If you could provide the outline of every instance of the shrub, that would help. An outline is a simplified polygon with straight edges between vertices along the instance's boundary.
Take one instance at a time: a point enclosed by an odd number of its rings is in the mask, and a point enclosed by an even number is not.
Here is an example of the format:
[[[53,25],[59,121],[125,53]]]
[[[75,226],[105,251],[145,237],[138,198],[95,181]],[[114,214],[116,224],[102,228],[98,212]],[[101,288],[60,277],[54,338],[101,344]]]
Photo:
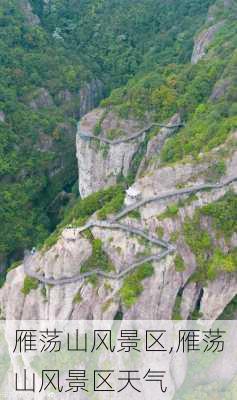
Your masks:
[[[109,202],[99,211],[97,215],[98,215],[99,219],[106,219],[109,214],[112,214],[117,212],[122,208],[124,201],[124,196],[125,196],[124,192],[120,191],[122,192],[118,192],[113,199]]]
[[[222,160],[219,161],[215,163],[209,168],[208,167],[207,173],[208,181],[213,182],[218,182],[223,175],[225,174],[226,170],[226,166],[224,161]]]
[[[185,271],[185,264],[183,258],[182,259],[181,255],[176,255],[175,260],[174,258],[175,268],[177,272],[181,272]]]
[[[156,233],[159,238],[163,238],[164,234],[164,228],[162,226],[158,226],[156,230]]]
[[[224,254],[219,248],[215,250],[213,255],[209,261],[207,265],[207,269],[208,269],[207,273],[209,279],[215,279],[219,272],[223,271],[224,272],[229,272],[234,273],[237,269],[237,250],[229,252],[231,253],[225,254]]]
[[[63,220],[58,226],[55,231],[47,238],[43,244],[44,251],[46,251],[54,245],[57,241],[63,228],[68,225],[73,224],[73,226],[83,226],[86,222],[89,217],[97,211],[101,209],[99,216],[100,218],[105,219],[108,214],[116,211],[120,209],[123,203],[124,199],[124,190],[122,185],[116,185],[118,186],[111,187],[107,189],[98,191],[83,199],[79,199],[73,207],[66,212]]]
[[[97,122],[94,127],[93,132],[93,134],[97,136],[101,133],[102,129],[101,124],[100,122]]]
[[[75,295],[73,299],[73,303],[77,304],[81,303],[82,299],[80,292],[78,291],[76,295]]]
[[[169,206],[168,204],[166,211],[158,217],[162,220],[166,218],[171,218],[175,217],[178,213],[179,209],[179,205],[177,204],[170,204]]]
[[[98,275],[96,274],[95,274],[91,275],[91,276],[87,278],[88,283],[89,283],[94,287],[96,287],[98,284]]]
[[[152,265],[153,264],[147,263],[142,264],[137,270],[126,278],[124,280],[122,288],[120,289],[120,293],[123,304],[128,308],[132,306],[132,305],[136,303],[137,299],[142,292],[143,290],[143,286],[141,282],[146,278],[148,278],[152,276],[154,272],[154,269]]]
[[[192,277],[192,281],[199,281],[209,279],[215,279],[218,273],[222,271],[228,272],[232,272],[236,271],[237,261],[237,254],[236,250],[231,250],[228,254],[224,254],[219,248],[215,248],[214,244],[208,233],[201,228],[200,219],[202,215],[211,217],[212,228],[216,230],[216,234],[220,237],[224,235],[225,239],[228,240],[236,230],[237,226],[237,198],[236,194],[230,191],[224,196],[216,202],[207,205],[196,211],[193,220],[186,219],[184,226],[184,235],[186,243],[189,245],[196,258],[198,267]]]
[[[135,210],[131,211],[128,215],[129,217],[135,219],[139,219],[137,220],[141,219],[141,214],[139,210]]]
[[[181,313],[181,308],[182,296],[179,294],[178,294],[175,300],[175,302],[172,312],[172,320],[182,320]]]
[[[23,289],[22,287],[21,291],[25,296],[29,294],[31,290],[35,290],[37,289],[39,285],[39,281],[37,279],[27,276],[26,276],[24,280]]]
[[[56,229],[55,232],[52,233],[45,241],[43,245],[43,251],[45,251],[45,252],[55,245],[56,244],[58,240],[60,235],[60,231]]]
[[[237,303],[237,294],[226,307],[222,313],[219,317],[218,319],[223,320],[229,320],[236,319]]]
[[[115,140],[120,138],[120,137],[124,136],[124,132],[120,129],[110,129],[107,133],[107,138],[111,140]]]
[[[112,208],[115,209],[118,207],[118,202],[121,201],[121,197],[124,196],[122,186],[118,185],[117,186],[111,187],[107,189],[96,192],[84,199],[80,199],[78,202],[65,218],[64,222],[70,222],[74,219],[81,218],[87,218],[93,214],[93,213],[102,208],[106,205],[108,206],[112,204]]]
[[[211,250],[212,242],[208,232],[207,232],[200,228],[198,215],[197,217],[197,214],[193,221],[188,219],[185,220],[184,227],[184,231],[185,239],[187,243],[190,247],[194,254],[198,256],[199,255],[206,251]]]
[[[216,202],[207,205],[202,207],[200,211],[202,215],[206,215],[212,217],[212,223],[214,228],[219,234],[223,234],[226,239],[230,238],[235,231],[236,233],[237,227],[237,196],[234,192],[230,191],[221,199]]]
[[[197,269],[194,273],[192,277],[192,281],[204,282],[207,278],[207,270],[206,266],[207,262],[207,254],[212,248],[212,241],[208,233],[202,229],[199,224],[199,217],[200,216],[196,215],[193,220],[186,219],[184,226],[184,235],[186,243],[187,243],[196,257],[197,265]]]
[[[98,269],[102,270],[106,272],[113,271],[114,267],[107,254],[103,249],[102,242],[100,239],[94,239],[92,242],[92,255],[86,261],[81,268],[81,273],[92,271],[96,269]]]

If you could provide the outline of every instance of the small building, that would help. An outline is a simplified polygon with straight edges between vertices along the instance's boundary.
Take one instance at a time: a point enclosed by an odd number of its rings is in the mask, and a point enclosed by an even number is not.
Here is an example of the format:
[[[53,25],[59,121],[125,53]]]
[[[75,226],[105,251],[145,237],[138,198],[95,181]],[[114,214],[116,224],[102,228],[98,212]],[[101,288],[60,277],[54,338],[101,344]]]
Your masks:
[[[126,191],[125,204],[127,206],[129,206],[135,203],[140,200],[141,200],[142,196],[141,192],[137,189],[133,187],[131,187]]]

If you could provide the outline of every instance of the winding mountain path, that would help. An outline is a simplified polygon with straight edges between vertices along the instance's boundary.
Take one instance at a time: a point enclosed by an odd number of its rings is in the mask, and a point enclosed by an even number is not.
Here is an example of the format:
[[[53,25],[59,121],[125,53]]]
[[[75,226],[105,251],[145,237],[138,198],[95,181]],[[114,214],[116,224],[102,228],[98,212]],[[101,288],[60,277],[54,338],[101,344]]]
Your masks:
[[[156,254],[145,257],[130,265],[124,270],[117,274],[104,272],[103,270],[98,269],[88,272],[76,275],[72,277],[63,277],[59,279],[48,278],[37,272],[32,271],[30,267],[31,261],[31,256],[29,255],[24,258],[24,271],[26,275],[36,279],[44,284],[57,285],[64,285],[74,283],[82,280],[91,276],[97,275],[109,279],[117,280],[121,279],[128,274],[134,271],[138,267],[146,262],[155,261],[159,261],[171,254],[176,250],[176,247],[172,244],[151,235],[145,231],[134,227],[116,222],[117,221],[128,214],[132,211],[138,208],[152,202],[167,199],[178,196],[195,193],[206,190],[212,190],[224,188],[237,180],[237,176],[233,176],[225,179],[223,182],[215,184],[203,184],[184,189],[167,192],[161,195],[151,197],[140,201],[126,208],[117,214],[112,219],[105,221],[90,221],[85,226],[76,229],[81,233],[86,230],[95,227],[107,229],[120,229],[132,234],[135,234],[144,238],[153,244],[164,248],[164,250]]]
[[[161,128],[172,129],[183,127],[185,125],[182,123],[173,125],[169,124],[167,125],[156,123],[151,123],[151,124],[145,127],[139,131],[126,138],[111,140],[104,137],[93,135],[95,134],[80,131],[79,125],[78,123],[78,128],[79,136],[83,139],[94,139],[103,143],[110,145],[117,145],[119,144],[128,142],[132,140],[136,139],[141,136],[145,133],[149,131],[152,127],[157,126]]]
[[[115,221],[120,219],[128,214],[132,211],[147,204],[155,201],[164,200],[174,197],[188,194],[192,194],[198,192],[208,190],[220,189],[224,187],[229,185],[235,181],[237,181],[237,176],[233,176],[233,177],[226,178],[223,182],[214,184],[208,183],[182,189],[179,189],[167,192],[161,195],[154,196],[140,201],[131,205],[127,207],[116,215],[117,216],[113,217],[112,221]]]

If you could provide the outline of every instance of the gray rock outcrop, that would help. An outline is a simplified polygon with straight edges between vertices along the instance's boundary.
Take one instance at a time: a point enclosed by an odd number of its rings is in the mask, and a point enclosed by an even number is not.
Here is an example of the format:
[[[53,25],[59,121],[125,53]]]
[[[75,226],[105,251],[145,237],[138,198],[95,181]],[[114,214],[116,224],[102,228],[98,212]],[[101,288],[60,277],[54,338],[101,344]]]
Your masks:
[[[20,0],[20,5],[23,13],[28,24],[32,26],[36,26],[40,24],[40,20],[38,16],[37,15],[33,13],[32,7],[29,1],[27,0]]]
[[[79,116],[82,117],[93,109],[98,106],[99,102],[103,99],[104,95],[104,86],[102,82],[98,79],[93,79],[92,81],[86,84],[80,89],[79,96],[80,103]]]
[[[212,93],[210,97],[210,100],[214,102],[219,100],[220,98],[224,96],[230,87],[232,82],[231,81],[230,79],[223,79],[219,81],[218,81],[215,85],[213,89]]]
[[[34,93],[34,97],[33,98],[30,102],[29,104],[32,109],[37,110],[41,108],[45,108],[52,107],[54,104],[53,99],[49,92],[44,88],[40,88]]]
[[[179,114],[177,113],[168,121],[167,126],[168,127],[161,128],[157,135],[148,142],[146,153],[140,165],[138,170],[137,177],[141,176],[141,175],[152,160],[154,157],[157,160],[164,145],[166,140],[174,133],[176,132],[178,128],[177,127],[173,128],[167,128],[170,126],[180,125],[181,123],[181,118]]]
[[[220,316],[226,305],[228,305],[237,293],[237,273],[232,274],[228,273],[222,273],[218,278],[213,281],[209,282],[208,286],[203,289],[204,291],[201,303],[200,310],[202,317],[208,320],[215,320]]]
[[[46,252],[38,252],[30,258],[30,267],[32,271],[42,273],[44,277],[57,279],[62,276],[69,277],[77,275],[80,271],[81,265],[92,255],[92,248],[89,240],[81,237],[77,230],[64,230],[64,231],[55,246],[54,246]]]
[[[191,202],[183,203],[175,217],[159,218],[170,204],[179,200],[174,198],[145,205],[140,208],[141,217],[139,221],[125,215],[122,222],[135,227],[139,227],[153,235],[157,235],[157,231],[163,230],[163,240],[174,241],[173,237],[177,236],[176,247],[183,260],[186,267],[184,271],[180,272],[176,270],[174,255],[169,255],[158,262],[154,262],[154,275],[142,281],[143,290],[132,307],[127,308],[122,301],[120,290],[123,285],[123,280],[113,280],[106,278],[98,277],[96,285],[86,279],[78,280],[69,284],[51,286],[40,282],[37,289],[32,290],[25,296],[22,292],[26,269],[21,265],[9,273],[4,287],[0,291],[0,305],[3,318],[12,319],[113,319],[119,311],[125,319],[168,319],[172,317],[177,296],[180,295],[180,313],[183,318],[188,318],[196,309],[197,304],[203,319],[214,319],[218,317],[237,293],[237,282],[236,274],[222,273],[204,287],[190,282],[190,278],[198,266],[195,256],[185,242],[182,232],[182,228],[186,217],[192,218],[197,208],[220,199],[230,188],[224,187],[211,191],[201,191]],[[50,249],[45,252],[38,252],[29,259],[29,270],[54,279],[76,276],[80,271],[80,267],[91,254],[91,245],[88,239],[83,238],[78,228],[70,230],[65,229],[56,244]],[[135,184],[143,194],[143,198],[174,189],[180,184],[189,186],[202,182],[205,178],[205,172],[210,162],[216,158],[216,150],[211,156],[210,152],[207,162],[198,164],[185,164],[160,168],[137,180]],[[126,263],[136,261],[140,254],[153,254],[158,250],[140,241],[136,236],[122,230],[99,227],[92,227],[93,237],[102,240],[104,250],[109,256],[117,272],[122,271]],[[237,152],[233,152],[227,165],[227,176],[232,176],[236,170]],[[228,246],[232,248],[236,247],[236,234],[234,234]],[[232,183],[232,190],[237,191],[237,183]],[[206,228],[211,230],[211,225]]]
[[[5,121],[5,117],[6,119],[5,113],[2,111],[0,111],[0,122],[4,123]]]
[[[101,130],[100,137],[106,136],[110,134],[119,134],[126,139],[131,135],[141,129],[140,123],[135,120],[121,120],[118,116],[111,112],[104,115],[105,111],[99,108],[92,111],[83,118],[78,126],[77,141],[77,153],[79,177],[79,190],[81,197],[85,197],[92,193],[115,184],[119,176],[127,177],[132,160],[144,138],[145,134],[133,140],[127,141],[112,145],[105,144],[101,144],[99,140],[83,137],[83,133],[88,134],[93,134],[98,124],[101,123]]]
[[[209,45],[210,45],[219,29],[223,26],[224,22],[225,21],[220,21],[206,30],[201,32],[198,36],[195,41],[193,52],[191,60],[191,63],[194,64],[198,63],[206,54]]]

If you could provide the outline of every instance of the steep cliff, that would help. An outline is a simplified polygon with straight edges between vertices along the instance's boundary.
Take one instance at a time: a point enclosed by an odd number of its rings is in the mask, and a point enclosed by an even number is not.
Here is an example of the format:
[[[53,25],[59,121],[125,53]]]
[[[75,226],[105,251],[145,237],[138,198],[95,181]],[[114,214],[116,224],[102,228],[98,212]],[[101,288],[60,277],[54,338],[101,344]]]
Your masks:
[[[224,25],[224,21],[220,21],[199,34],[195,41],[195,44],[191,60],[192,64],[196,64],[199,61],[206,55],[208,47],[212,42],[216,34],[220,28]]]
[[[82,229],[75,226],[64,228],[58,241],[51,249],[45,249],[27,257],[24,264],[9,272],[6,283],[1,291],[1,310],[3,318],[45,319],[49,318],[68,319],[112,319],[119,315],[126,319],[165,319],[179,316],[185,318],[197,315],[205,319],[217,318],[237,293],[237,279],[235,270],[231,267],[224,269],[218,267],[218,260],[213,259],[216,249],[222,250],[223,256],[221,263],[225,263],[236,247],[237,238],[234,226],[228,237],[218,228],[214,228],[212,217],[201,211],[209,204],[217,204],[221,201],[226,201],[226,207],[230,207],[227,196],[235,196],[232,201],[236,202],[237,185],[235,181],[237,166],[236,137],[235,133],[225,145],[202,157],[198,163],[177,164],[176,166],[156,168],[134,182],[133,188],[140,192],[143,203],[137,210],[137,216],[131,212],[119,218],[119,223],[128,227],[126,231],[121,227],[102,227],[91,224],[90,233],[85,236]],[[161,248],[138,234],[129,233],[129,229],[135,228],[149,233],[150,237],[158,237],[162,241],[174,244],[176,248],[174,252],[165,256],[159,261],[153,261],[153,270],[145,265],[147,258],[160,252]],[[204,277],[200,258],[189,239],[192,229],[204,229],[208,233],[209,247],[201,244],[206,267]],[[210,190],[201,187],[211,178],[218,159],[223,156],[223,149],[228,149],[228,157],[226,161],[226,173],[220,177],[219,186]],[[104,257],[99,256],[97,267],[93,275],[92,260],[95,240],[102,244],[103,251],[109,258],[110,268],[104,267]],[[143,263],[121,279],[114,278],[114,274],[119,274],[143,259]],[[169,194],[167,198],[155,200],[147,204],[144,200]],[[184,188],[193,188],[192,193],[186,195],[178,192]],[[212,273],[213,264],[215,269],[213,277],[207,279],[208,267]],[[96,270],[105,268],[105,277],[97,275]],[[92,271],[92,276],[82,277],[84,273]],[[97,221],[96,213],[90,221]],[[194,237],[194,241],[202,240]],[[212,265],[208,260],[213,260]]]
[[[36,26],[40,24],[40,20],[38,16],[34,13],[33,12],[32,7],[29,1],[27,0],[20,0],[20,7],[21,7],[24,14],[27,22],[29,25]]]
[[[44,7],[43,1],[14,0],[8,1],[3,0],[0,5],[1,23],[1,35],[0,43],[2,59],[0,70],[1,101],[0,124],[0,216],[3,225],[0,234],[0,258],[7,269],[13,261],[21,258],[26,247],[35,246],[45,239],[59,221],[61,210],[72,195],[72,188],[77,179],[77,169],[75,143],[77,119],[98,105],[104,94],[104,84],[81,61],[79,55],[66,49],[63,43],[53,37],[53,32],[47,31],[41,11]],[[4,272],[1,276],[1,282],[4,281]],[[14,231],[10,228],[14,226]]]
[[[236,273],[237,257],[237,134],[235,82],[236,78],[236,55],[233,49],[234,41],[226,31],[226,20],[230,25],[232,33],[236,28],[228,9],[234,4],[219,1],[215,10],[210,12],[207,23],[196,40],[192,61],[183,66],[171,65],[134,78],[126,87],[115,91],[100,107],[88,112],[90,108],[96,106],[103,93],[102,84],[97,80],[81,89],[78,128],[76,140],[80,196],[42,248],[31,254],[26,252],[23,263],[9,271],[4,287],[0,291],[1,318],[12,319],[120,319],[168,319],[193,318],[214,319],[224,315],[226,308],[237,296],[237,277]],[[42,87],[29,103],[32,108],[52,107],[55,101],[65,105],[76,96],[68,89],[62,90],[54,97]],[[42,134],[40,144],[40,151],[51,148],[50,143]],[[204,57],[207,47],[213,57]],[[225,13],[220,12],[220,4],[224,7]]]
[[[182,63],[190,57],[193,34],[201,26],[209,5],[214,0],[202,0],[202,5],[185,0],[181,3],[172,1],[169,6],[155,0],[149,0],[136,4],[128,0],[116,1],[112,8],[110,0],[98,2],[91,0],[74,4],[66,0],[3,0],[0,5],[1,23],[0,45],[2,58],[0,78],[1,95],[0,106],[0,203],[9,205],[0,208],[0,218],[3,223],[3,228],[0,233],[0,248],[1,256],[7,259],[7,267],[15,259],[20,259],[25,248],[40,244],[60,220],[63,206],[77,192],[74,185],[77,178],[76,155],[74,141],[76,130],[76,121],[98,105],[99,101],[113,89],[127,83],[130,78],[141,69],[150,70],[158,64]],[[10,233],[12,225],[16,230]],[[163,36],[164,28],[168,33]],[[60,198],[64,199],[60,206]],[[59,207],[54,207],[57,201]]]
[[[78,126],[77,139],[77,153],[79,177],[79,191],[81,196],[85,197],[103,188],[111,186],[116,184],[117,180],[120,176],[127,178],[133,157],[137,152],[141,143],[144,141],[145,133],[144,123],[134,119],[124,120],[114,113],[103,109],[96,109],[82,118]],[[95,138],[87,136],[93,134]],[[137,136],[137,131],[142,133]],[[134,134],[137,137],[133,138]]]

